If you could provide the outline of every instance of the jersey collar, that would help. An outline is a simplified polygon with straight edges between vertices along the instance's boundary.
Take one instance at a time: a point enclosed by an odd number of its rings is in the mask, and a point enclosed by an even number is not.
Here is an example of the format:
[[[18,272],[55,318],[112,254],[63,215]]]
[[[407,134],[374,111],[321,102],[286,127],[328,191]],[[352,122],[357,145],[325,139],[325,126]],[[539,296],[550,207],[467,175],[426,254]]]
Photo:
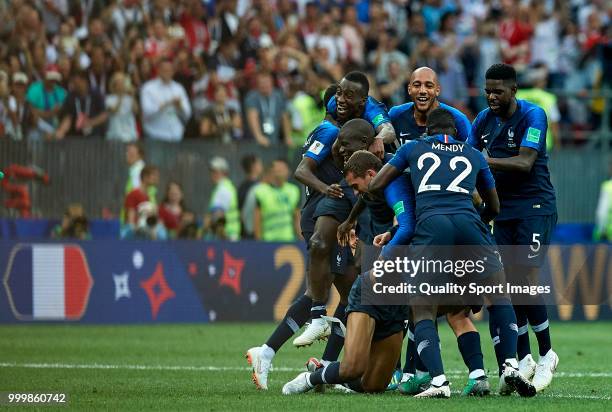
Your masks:
[[[449,144],[454,143],[458,143],[456,139],[453,137],[449,135],[443,134],[439,134],[441,135],[437,135],[433,136],[434,139],[439,141],[443,143]]]

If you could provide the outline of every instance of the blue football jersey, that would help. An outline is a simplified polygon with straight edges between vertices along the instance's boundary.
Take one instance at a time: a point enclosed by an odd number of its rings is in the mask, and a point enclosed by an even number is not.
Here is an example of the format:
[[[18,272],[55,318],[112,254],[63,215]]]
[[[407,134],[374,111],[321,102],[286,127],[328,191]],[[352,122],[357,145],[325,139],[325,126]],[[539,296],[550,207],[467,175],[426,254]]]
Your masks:
[[[414,189],[409,173],[405,172],[390,183],[385,189],[384,194],[387,205],[393,210],[398,223],[397,229],[392,238],[388,243],[389,246],[408,245],[415,229],[416,224],[415,207],[416,207]]]
[[[420,138],[426,136],[426,126],[417,126],[414,116],[414,103],[411,102],[392,107],[389,111],[389,117],[394,128],[400,144],[401,145],[408,141]],[[452,114],[455,120],[455,124],[457,131],[456,139],[460,141],[468,141],[472,131],[472,126],[467,116],[457,109],[444,103],[440,103],[440,108],[446,109]]]
[[[447,135],[439,135],[411,141],[401,146],[389,163],[401,171],[410,168],[411,179],[415,190],[416,214],[417,222],[433,215],[468,214],[480,219],[472,203],[472,193],[474,189],[487,190],[495,186],[494,179],[483,155],[466,143],[458,141]]]
[[[307,139],[303,147],[303,156],[313,159],[317,164],[317,168],[314,174],[320,180],[328,185],[340,182],[343,178],[342,172],[337,167],[333,161],[331,151],[340,129],[331,122],[324,120],[313,130]],[[301,213],[312,214],[316,208],[316,204],[325,196],[321,193],[313,190],[306,186],[306,199]],[[303,231],[314,231],[314,220],[306,228],[302,228]]]
[[[526,147],[536,150],[538,154],[530,173],[503,172],[495,171],[494,176],[502,210],[496,220],[506,220],[541,215],[549,215],[556,212],[556,202],[554,189],[550,180],[546,147],[547,119],[544,110],[538,106],[524,100],[517,100],[517,109],[508,121],[502,122],[488,108],[479,113],[472,125],[472,137],[469,142],[473,146],[479,150],[487,150],[492,158],[504,158],[518,156],[520,147]]]
[[[362,118],[370,123],[375,130],[379,126],[384,123],[389,123],[390,121],[386,108],[384,104],[369,96],[364,107],[364,111]],[[327,105],[327,112],[331,114],[334,119],[336,119],[337,111],[336,98],[334,95],[329,101]]]
[[[385,199],[373,198],[369,197],[367,194],[362,196],[369,210],[370,216],[370,229],[372,237],[385,232],[389,230],[393,225],[394,212],[391,206],[388,205]],[[383,161],[385,164],[392,159],[393,155],[386,152]]]

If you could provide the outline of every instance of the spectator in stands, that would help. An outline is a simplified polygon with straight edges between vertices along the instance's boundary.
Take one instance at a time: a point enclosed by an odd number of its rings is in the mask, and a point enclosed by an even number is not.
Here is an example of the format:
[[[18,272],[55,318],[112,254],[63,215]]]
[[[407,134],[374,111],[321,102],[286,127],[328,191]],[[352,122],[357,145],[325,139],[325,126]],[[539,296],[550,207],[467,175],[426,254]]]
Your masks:
[[[87,73],[90,89],[94,90],[99,93],[103,97],[107,96],[108,89],[108,83],[110,79],[109,70],[109,62],[104,48],[100,46],[94,46],[89,52],[89,56],[91,60]]]
[[[409,78],[411,71],[406,69],[406,67],[402,68],[398,62],[394,60],[390,60],[388,66],[388,80],[380,83],[379,86],[383,103],[385,103],[388,108],[405,103],[410,100],[407,94],[407,89]]]
[[[545,111],[548,122],[548,127],[546,137],[546,145],[549,152],[554,148],[559,148],[561,145],[559,124],[560,118],[560,112],[557,103],[557,97],[553,94],[544,90],[546,86],[548,77],[548,71],[547,66],[543,63],[539,63],[529,68],[526,72],[523,81],[527,87],[519,89],[516,94],[516,98],[526,100],[536,104]]]
[[[167,141],[182,141],[185,126],[191,115],[191,107],[185,89],[178,83],[173,80],[174,70],[172,61],[165,59],[159,64],[159,77],[145,83],[142,88],[141,95],[141,106],[143,114],[143,124],[145,136],[152,139]]]
[[[62,139],[67,136],[71,137],[75,136],[84,137],[97,137],[104,136],[106,123],[108,117],[102,96],[97,91],[90,88],[86,72],[82,71],[78,71],[73,75],[72,82],[72,90],[69,94],[63,106],[60,114],[61,118],[61,123],[55,133],[55,139]]]
[[[181,217],[186,208],[185,205],[183,189],[180,184],[174,181],[170,181],[167,186],[165,194],[159,209],[159,216],[161,220],[171,237],[175,237],[180,226],[181,221]]]
[[[128,142],[137,140],[138,134],[135,117],[138,112],[138,104],[135,98],[131,83],[128,77],[123,72],[116,72],[113,76],[110,83],[110,94],[105,97],[105,105],[109,116],[108,121],[108,126],[106,134],[106,138],[110,140],[120,140],[124,142]]]
[[[134,28],[139,32],[143,30],[145,21],[147,17],[143,8],[142,3],[138,0],[119,0],[111,15],[113,39],[113,44],[116,51],[122,48],[125,37],[125,33],[129,33],[130,29]]]
[[[27,138],[34,138],[44,132],[38,129],[35,115],[30,103],[26,99],[26,92],[28,80],[27,75],[22,72],[17,72],[13,74],[11,91],[12,89],[12,93],[8,100],[8,109],[9,121],[5,127],[5,131],[8,136],[15,140],[21,140]]]
[[[204,228],[206,232],[214,234],[215,237],[221,237],[229,240],[236,241],[240,239],[240,218],[238,206],[238,196],[234,185],[228,177],[229,167],[227,160],[221,157],[217,156],[211,159],[209,165],[211,180],[214,185],[211,195],[208,211],[205,217]]]
[[[308,135],[314,130],[324,116],[325,112],[321,99],[321,91],[316,81],[306,81],[301,76],[297,76],[291,82],[289,88],[290,106],[291,119],[293,134],[292,142],[294,147],[301,148],[307,139]]]
[[[126,144],[126,162],[128,166],[128,177],[124,189],[124,196],[126,196],[135,189],[141,187],[141,181],[140,176],[145,164],[144,155],[145,157],[144,149],[141,144],[134,142]],[[157,198],[157,186],[149,186],[147,190],[148,197],[153,200]],[[126,212],[123,206],[120,213],[120,219],[122,223],[125,223]]]
[[[241,165],[245,174],[246,178],[240,185],[238,189],[238,203],[241,216],[242,228],[242,239],[251,239],[254,237],[253,226],[254,200],[251,200],[247,206],[247,199],[253,190],[254,187],[258,182],[263,171],[263,165],[260,158],[255,155],[245,155],[241,161]]]
[[[397,49],[398,41],[396,31],[395,29],[389,29],[380,33],[378,39],[379,39],[377,49],[369,54],[368,59],[369,63],[375,68],[376,78],[377,82],[389,82],[390,78],[389,73],[389,66],[390,62],[394,61],[398,63],[400,67],[406,68],[409,62],[408,57],[402,52]]]
[[[7,133],[7,129],[10,122],[9,109],[9,97],[10,93],[9,84],[9,78],[8,74],[4,71],[0,71],[0,137],[4,137]]]
[[[261,159],[256,155],[250,154],[244,156],[241,160],[241,166],[245,175],[245,180],[240,185],[238,189],[238,200],[239,208],[242,210],[248,192],[259,180],[263,171],[263,165]]]
[[[51,237],[59,239],[66,238],[83,240],[92,238],[89,232],[88,218],[86,218],[83,206],[79,203],[73,203],[68,206],[63,216],[61,224],[55,226],[52,230]]]
[[[59,125],[60,120],[60,111],[67,96],[66,90],[59,85],[62,78],[56,66],[49,66],[45,69],[44,80],[37,81],[31,84],[27,90],[26,99],[30,104],[36,116],[42,124],[46,125],[45,129],[48,134],[53,133]]]
[[[208,139],[215,138],[220,139],[224,144],[242,138],[243,133],[242,126],[242,120],[240,115],[227,100],[227,91],[225,85],[221,84],[216,87],[214,94],[214,100],[213,104],[204,110],[199,126],[201,136]]]
[[[149,202],[153,205],[157,204],[156,199],[149,196],[149,188],[158,186],[159,180],[159,171],[157,167],[148,165],[143,168],[140,175],[141,185],[135,188],[127,194],[124,203],[124,207],[125,213],[124,220],[126,224],[134,228],[137,223],[140,214],[138,209],[139,205],[145,202]]]
[[[128,143],[126,146],[126,160],[129,170],[128,174],[129,174],[125,187],[124,194],[126,195],[134,189],[140,187],[141,184],[140,177],[142,170],[145,166],[144,155],[145,155],[143,146],[138,143]]]
[[[300,189],[292,183],[288,183],[289,169],[287,162],[283,160],[275,160],[267,168],[265,181],[254,188],[256,203],[254,218],[254,229],[255,239],[271,242],[288,242],[295,241],[300,234]]]
[[[267,147],[273,144],[279,144],[284,137],[286,145],[291,145],[291,125],[285,99],[282,92],[273,86],[273,80],[271,74],[266,72],[262,72],[257,74],[257,88],[246,95],[245,102],[246,117],[249,131],[258,144]]]
[[[180,17],[180,23],[185,32],[186,38],[191,54],[195,55],[199,55],[203,52],[208,52],[210,45],[210,35],[206,23],[204,6],[202,0],[187,0],[185,9],[183,11]]]
[[[527,10],[517,2],[513,0],[502,0],[503,17],[499,29],[499,33],[502,47],[501,48],[503,58],[505,63],[513,65],[519,73],[526,67],[530,60],[530,40],[533,33],[533,29],[529,21],[529,15]]]

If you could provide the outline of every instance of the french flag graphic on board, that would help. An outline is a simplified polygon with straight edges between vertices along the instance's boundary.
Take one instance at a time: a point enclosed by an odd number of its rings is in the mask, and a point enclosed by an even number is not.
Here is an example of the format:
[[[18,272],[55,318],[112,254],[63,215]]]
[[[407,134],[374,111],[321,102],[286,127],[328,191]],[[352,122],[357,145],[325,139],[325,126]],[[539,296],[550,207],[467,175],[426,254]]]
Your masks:
[[[23,320],[78,320],[84,315],[93,283],[85,255],[79,245],[69,244],[19,244],[12,250],[4,279],[4,283],[11,307],[16,318]]]

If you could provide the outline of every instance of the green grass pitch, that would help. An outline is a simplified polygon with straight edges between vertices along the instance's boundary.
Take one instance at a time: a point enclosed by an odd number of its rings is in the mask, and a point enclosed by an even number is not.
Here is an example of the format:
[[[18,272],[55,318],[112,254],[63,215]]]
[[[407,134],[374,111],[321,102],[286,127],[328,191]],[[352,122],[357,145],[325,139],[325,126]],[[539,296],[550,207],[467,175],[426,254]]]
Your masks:
[[[453,396],[448,400],[427,399],[419,400],[403,396],[396,392],[379,395],[348,395],[333,391],[287,397],[280,394],[282,385],[298,373],[309,356],[321,356],[323,342],[301,350],[293,348],[290,343],[279,352],[274,362],[276,369],[270,376],[270,391],[257,391],[251,381],[244,354],[249,347],[261,344],[273,328],[274,324],[162,324],[153,326],[131,325],[120,326],[36,325],[0,326],[0,392],[60,392],[69,394],[69,408],[84,410],[267,410],[314,410],[345,411],[402,410],[503,411],[512,410],[563,411],[612,411],[612,323],[553,323],[551,327],[554,347],[560,357],[558,373],[550,388],[532,399],[492,396],[480,399],[462,399],[457,394],[465,384],[466,372],[450,330],[445,324],[440,327],[445,367],[452,384]],[[494,392],[497,387],[494,357],[486,325],[481,323],[477,325],[481,331],[486,363]],[[532,348],[536,347],[532,334]]]

